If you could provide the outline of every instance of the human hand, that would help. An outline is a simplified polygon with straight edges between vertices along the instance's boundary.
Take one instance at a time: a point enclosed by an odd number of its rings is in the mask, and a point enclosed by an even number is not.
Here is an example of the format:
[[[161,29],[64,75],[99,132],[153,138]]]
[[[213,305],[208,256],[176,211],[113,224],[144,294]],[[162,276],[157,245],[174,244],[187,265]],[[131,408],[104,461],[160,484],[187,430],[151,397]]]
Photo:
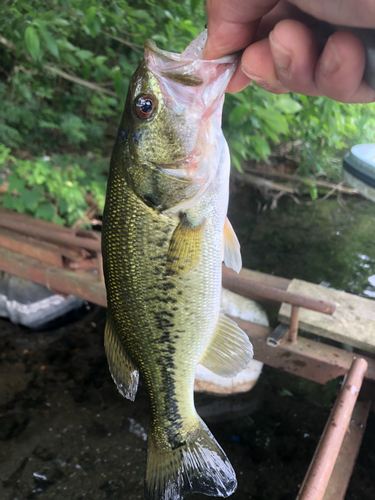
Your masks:
[[[228,92],[239,92],[253,80],[268,91],[279,94],[291,91],[307,95],[324,95],[338,101],[355,103],[375,101],[375,91],[362,79],[366,61],[365,50],[362,43],[353,33],[346,31],[336,31],[327,40],[322,30],[328,26],[318,20],[336,25],[375,28],[375,0],[292,0],[288,3],[284,0],[207,0],[208,37],[204,52],[205,59],[215,59],[243,49],[241,61],[227,89]]]

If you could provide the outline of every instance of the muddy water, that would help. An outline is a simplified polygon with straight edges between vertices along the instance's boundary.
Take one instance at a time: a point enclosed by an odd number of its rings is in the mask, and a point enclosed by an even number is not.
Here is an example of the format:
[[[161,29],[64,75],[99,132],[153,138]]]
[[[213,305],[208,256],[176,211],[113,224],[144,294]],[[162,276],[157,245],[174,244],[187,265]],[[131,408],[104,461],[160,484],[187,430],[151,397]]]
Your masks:
[[[117,393],[109,374],[103,349],[104,309],[94,307],[78,322],[47,332],[31,332],[0,319],[0,500],[15,500],[142,499],[146,452],[146,435],[148,423],[148,410],[145,392],[141,385],[135,404],[125,400]],[[324,426],[339,384],[336,380],[324,387],[266,367],[255,389],[246,395],[224,398],[196,395],[197,408],[228,455],[238,475],[239,489],[231,498],[235,500],[291,500],[295,498]],[[371,243],[374,218],[374,205],[360,202],[344,210],[335,202],[318,208],[314,213],[285,202],[275,211],[257,212],[257,200],[246,191],[236,190],[232,195],[231,219],[242,243],[245,266],[288,277],[297,277],[315,282],[326,281],[335,287],[362,294],[373,291],[368,278],[375,274],[375,251]],[[365,437],[347,495],[347,500],[369,500],[375,498],[375,418],[371,415]],[[191,499],[202,500],[208,497],[196,495]]]

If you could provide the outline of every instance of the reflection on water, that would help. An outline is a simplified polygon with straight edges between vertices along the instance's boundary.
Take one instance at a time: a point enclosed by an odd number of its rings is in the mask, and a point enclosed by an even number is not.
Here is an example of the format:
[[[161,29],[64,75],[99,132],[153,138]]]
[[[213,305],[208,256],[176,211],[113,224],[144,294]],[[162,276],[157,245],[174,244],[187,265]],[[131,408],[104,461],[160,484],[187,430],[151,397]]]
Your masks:
[[[310,206],[299,206],[292,199],[285,197],[280,200],[276,209],[257,212],[257,195],[249,196],[249,189],[239,188],[232,193],[229,215],[241,243],[241,248],[245,267],[288,278],[299,278],[314,283],[329,282],[331,287],[358,295],[372,296],[375,291],[375,203],[361,199],[349,200],[342,207],[335,198]]]

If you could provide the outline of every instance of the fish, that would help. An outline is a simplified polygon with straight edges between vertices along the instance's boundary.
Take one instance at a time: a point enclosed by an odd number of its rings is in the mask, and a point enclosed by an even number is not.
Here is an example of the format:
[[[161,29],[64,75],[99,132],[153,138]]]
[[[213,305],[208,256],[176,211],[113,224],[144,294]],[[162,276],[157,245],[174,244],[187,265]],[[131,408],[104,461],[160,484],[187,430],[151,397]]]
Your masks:
[[[226,216],[229,194],[230,154],[220,126],[225,89],[237,65],[237,56],[230,56],[214,61],[202,60],[202,54],[206,36],[204,32],[180,54],[161,50],[150,39],[145,42],[144,58],[131,79],[124,110],[111,158],[102,228],[102,253],[108,305],[104,341],[110,372],[119,391],[125,398],[134,401],[141,376],[148,395],[150,408],[145,486],[145,500],[179,500],[189,493],[200,493],[211,496],[228,497],[237,489],[236,475],[227,456],[194,408],[194,380],[197,363],[224,377],[231,377],[243,370],[254,355],[247,335],[220,310],[222,262],[239,272],[242,265],[239,242]]]

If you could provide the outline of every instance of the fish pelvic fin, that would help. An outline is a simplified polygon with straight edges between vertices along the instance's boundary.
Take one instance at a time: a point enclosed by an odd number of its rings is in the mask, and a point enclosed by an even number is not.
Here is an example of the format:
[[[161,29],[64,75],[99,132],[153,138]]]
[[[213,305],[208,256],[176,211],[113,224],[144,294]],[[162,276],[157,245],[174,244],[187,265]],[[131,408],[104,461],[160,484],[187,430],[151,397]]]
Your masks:
[[[168,252],[166,269],[168,274],[172,276],[179,276],[187,274],[197,266],[201,258],[202,236],[205,220],[196,226],[192,225],[184,214],[175,230],[171,239]]]
[[[220,313],[219,320],[214,334],[208,347],[205,352],[203,357],[200,362],[204,366],[213,373],[226,378],[233,377],[244,369],[253,357],[253,347],[247,335],[234,321],[227,317],[222,313]]]
[[[242,259],[240,249],[240,245],[238,239],[232,226],[228,218],[226,216],[224,227],[223,251],[224,255],[223,259],[225,264],[229,268],[231,268],[238,273],[239,273],[242,267]]]
[[[147,464],[145,488],[145,500],[182,500],[188,493],[199,493],[211,496],[226,498],[236,491],[237,485],[236,476],[232,466],[224,452],[203,421],[198,419],[198,428],[194,435],[175,449],[167,451],[158,449],[151,433],[149,435]]]
[[[105,328],[104,341],[105,350],[107,357],[110,372],[120,394],[126,398],[134,401],[138,389],[139,375],[138,369],[127,353],[109,317],[108,316]]]

